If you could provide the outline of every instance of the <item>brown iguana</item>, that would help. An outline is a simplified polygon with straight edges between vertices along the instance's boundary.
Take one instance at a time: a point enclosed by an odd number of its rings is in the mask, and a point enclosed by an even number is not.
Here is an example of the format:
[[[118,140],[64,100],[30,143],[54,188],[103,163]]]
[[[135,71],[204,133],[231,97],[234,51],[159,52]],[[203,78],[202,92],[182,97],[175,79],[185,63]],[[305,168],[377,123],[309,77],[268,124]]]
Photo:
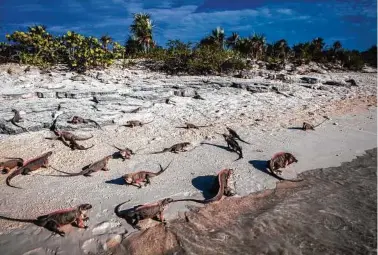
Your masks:
[[[48,168],[47,167],[49,166],[48,161],[48,157],[52,155],[53,151],[50,151],[45,153],[38,157],[32,159],[26,162],[24,162],[24,165],[20,167],[11,173],[6,179],[6,184],[11,187],[18,188],[20,188],[12,185],[10,185],[10,180],[16,176],[21,174],[22,175],[29,175],[31,171],[34,171],[42,167]]]
[[[7,174],[8,172],[14,168],[18,167],[22,167],[24,163],[24,160],[21,158],[7,158],[5,159],[10,159],[4,162],[0,162],[0,170],[2,174]]]
[[[149,121],[151,122],[142,123],[141,121],[137,120],[130,120],[126,122],[126,124],[120,126],[122,126],[131,127],[132,128],[136,126],[142,126],[153,122],[155,120]]]
[[[325,119],[325,120],[315,126],[309,123],[305,122],[303,122],[302,130],[306,131],[309,130],[315,130],[315,128],[319,126],[324,123],[324,122],[328,120],[328,118]]]
[[[126,147],[125,149],[122,149],[114,145],[110,145],[113,147],[117,149],[118,151],[119,156],[123,159],[124,162],[126,159],[130,159],[131,157],[131,155],[135,155],[135,152],[134,152],[130,149]]]
[[[206,204],[221,200],[221,199],[224,195],[227,196],[231,196],[235,195],[235,191],[232,189],[230,181],[231,177],[233,174],[234,170],[232,169],[223,169],[218,173],[216,181],[214,182],[212,187],[211,188],[212,191],[217,191],[217,193],[213,198],[204,200],[190,199],[183,199],[175,200],[172,202],[189,201],[196,202],[204,204]]]
[[[303,181],[303,179],[285,179],[279,176],[277,176],[282,174],[282,170],[278,170],[281,168],[285,168],[290,164],[298,162],[298,160],[290,153],[283,152],[279,152],[274,155],[271,159],[267,161],[267,165],[271,175],[280,180],[290,181],[295,182]]]
[[[73,116],[72,120],[68,121],[67,122],[67,123],[76,124],[86,124],[90,122],[94,123],[98,128],[102,130],[101,126],[95,121],[90,119],[85,119],[81,117],[77,116]]]
[[[115,211],[115,213],[118,217],[123,218],[131,225],[133,226],[133,228],[139,229],[141,228],[137,225],[140,220],[151,218],[151,219],[156,218],[160,220],[160,222],[165,222],[164,218],[163,217],[163,212],[169,203],[173,202],[173,199],[169,198],[167,198],[158,201],[154,203],[151,203],[142,205],[138,205],[132,208],[120,212],[119,210],[120,206],[127,202],[129,201],[127,201],[122,203],[116,206]]]
[[[94,145],[91,146],[87,148],[83,146],[78,144],[76,141],[82,141],[87,140],[93,138],[93,135],[90,136],[92,137],[81,137],[77,136],[72,133],[71,132],[58,130],[56,123],[58,118],[56,118],[50,128],[51,132],[52,130],[56,136],[57,137],[51,138],[45,138],[47,139],[56,140],[58,139],[62,141],[66,146],[71,148],[72,150],[76,149],[81,150],[86,150],[93,147]],[[70,142],[70,144],[69,144],[66,142]]]
[[[185,150],[186,147],[190,145],[190,143],[188,142],[185,142],[181,143],[175,144],[168,148],[164,148],[162,151],[150,153],[151,154],[156,154],[168,152],[178,153],[180,151],[184,152],[188,150]]]
[[[107,167],[108,162],[112,156],[113,155],[109,155],[100,160],[93,163],[86,167],[84,167],[82,171],[78,173],[71,173],[65,172],[58,170],[56,171],[63,173],[67,175],[54,175],[57,177],[67,177],[78,176],[82,175],[86,177],[91,177],[91,173],[93,173],[101,170],[105,171],[109,171],[109,169]]]
[[[241,139],[239,135],[232,129],[228,127],[225,128],[229,131],[229,132],[231,136],[235,139],[237,139],[247,144],[251,144]]]
[[[169,167],[173,160],[164,168],[159,163],[160,169],[161,170],[155,173],[146,171],[142,171],[126,174],[121,177],[125,180],[126,184],[135,186],[139,188],[141,188],[142,187],[141,182],[145,182],[145,185],[143,186],[148,186],[146,185],[151,184],[150,182],[150,178],[160,175],[162,173]]]
[[[20,219],[12,218],[4,216],[0,216],[0,219],[21,222],[32,223],[38,226],[43,227],[47,229],[64,237],[66,232],[59,230],[60,227],[66,225],[74,223],[77,227],[86,229],[89,227],[84,225],[84,221],[90,220],[87,215],[87,211],[91,209],[93,205],[87,204],[82,204],[76,207],[60,210],[44,215],[40,216],[35,219]]]
[[[19,111],[15,109],[10,110],[14,113],[13,119],[12,117],[9,121],[8,119],[7,122],[10,122],[14,125],[22,129],[24,130],[22,131],[29,132],[27,129],[17,124],[18,123],[24,120],[23,119],[21,116]]]
[[[192,129],[190,128],[195,129],[199,129],[201,127],[209,127],[213,125],[198,126],[195,125],[191,123],[186,122],[184,127],[175,127],[177,128]]]

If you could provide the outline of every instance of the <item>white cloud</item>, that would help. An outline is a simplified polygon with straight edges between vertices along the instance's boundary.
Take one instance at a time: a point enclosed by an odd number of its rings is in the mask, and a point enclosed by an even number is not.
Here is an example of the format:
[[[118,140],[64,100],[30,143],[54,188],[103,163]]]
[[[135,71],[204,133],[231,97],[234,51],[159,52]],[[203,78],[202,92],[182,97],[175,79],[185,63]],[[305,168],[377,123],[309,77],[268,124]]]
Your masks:
[[[293,10],[285,8],[283,9],[278,9],[275,11],[281,14],[292,15],[294,13]]]

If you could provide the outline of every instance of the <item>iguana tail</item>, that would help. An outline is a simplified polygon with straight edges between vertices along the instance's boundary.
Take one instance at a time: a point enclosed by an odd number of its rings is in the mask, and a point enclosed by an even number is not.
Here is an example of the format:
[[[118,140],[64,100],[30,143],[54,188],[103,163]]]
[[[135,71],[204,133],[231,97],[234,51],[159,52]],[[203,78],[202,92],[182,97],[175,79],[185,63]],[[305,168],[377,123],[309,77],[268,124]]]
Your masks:
[[[130,199],[116,206],[114,210],[115,214],[119,217],[121,218],[124,216],[120,213],[119,209],[121,206],[122,205],[132,200]]]
[[[271,160],[268,160],[267,165],[268,163],[268,167],[267,168],[269,169],[268,173],[272,176],[279,180],[286,181],[295,182],[299,182],[305,180],[303,179],[286,179],[281,177],[274,173],[273,168],[274,170],[274,168],[273,164]]]
[[[4,216],[1,216],[0,214],[0,219],[6,220],[19,222],[32,223],[36,223],[36,220],[34,219],[24,219],[12,218]]]
[[[66,172],[56,169],[55,170],[61,173],[67,174],[65,175],[51,175],[49,176],[60,177],[68,177],[77,176],[85,174],[86,170],[84,170],[78,173],[70,173]]]
[[[319,126],[328,120],[329,119],[325,119],[325,120],[313,127],[315,128]]]
[[[10,174],[6,179],[6,184],[11,187],[21,189],[20,187],[17,187],[10,184],[10,180],[16,176],[22,173],[23,167],[21,167],[17,169]]]
[[[89,121],[95,123],[95,124],[99,129],[103,130],[99,124],[95,121],[90,119],[86,119]]]
[[[12,119],[9,121],[14,125],[22,129],[26,132],[29,132],[26,128],[19,125]]]
[[[170,165],[173,161],[172,159],[171,161],[164,169],[161,164],[159,164],[160,166],[160,171],[159,171],[154,175],[157,176],[164,172]]]

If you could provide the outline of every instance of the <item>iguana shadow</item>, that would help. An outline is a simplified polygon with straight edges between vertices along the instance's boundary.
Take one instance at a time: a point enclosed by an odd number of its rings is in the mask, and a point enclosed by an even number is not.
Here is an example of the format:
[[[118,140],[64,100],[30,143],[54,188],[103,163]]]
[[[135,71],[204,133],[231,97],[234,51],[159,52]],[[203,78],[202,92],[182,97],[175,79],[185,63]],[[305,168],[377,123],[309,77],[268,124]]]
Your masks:
[[[277,176],[273,175],[268,169],[268,161],[266,160],[250,160],[249,162],[254,168],[267,174],[275,178],[277,178]]]
[[[126,184],[125,180],[121,177],[118,178],[106,181],[105,182],[105,183],[119,185],[126,185]]]
[[[301,127],[290,127],[287,129],[292,130],[303,130],[303,128]]]
[[[208,175],[204,176],[198,176],[192,179],[192,185],[199,190],[202,191],[202,194],[206,200],[207,199],[211,198],[214,196],[214,192],[212,190],[212,186],[217,177],[216,175]]]
[[[263,172],[267,174],[269,174],[271,173],[267,170],[268,164],[266,160],[250,160],[249,162],[252,166],[258,170]]]
[[[231,149],[226,146],[225,146],[214,144],[203,142],[202,141],[201,145],[209,145],[220,148],[226,150],[230,152],[233,152]]]

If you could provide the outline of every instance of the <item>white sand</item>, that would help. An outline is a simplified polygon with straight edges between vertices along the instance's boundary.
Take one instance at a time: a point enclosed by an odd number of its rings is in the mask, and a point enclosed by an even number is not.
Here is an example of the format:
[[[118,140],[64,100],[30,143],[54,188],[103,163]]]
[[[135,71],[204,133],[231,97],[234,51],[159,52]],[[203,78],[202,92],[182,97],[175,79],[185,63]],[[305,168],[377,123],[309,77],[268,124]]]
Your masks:
[[[12,116],[10,108],[15,107],[26,112],[24,126],[33,126],[39,120],[48,123],[51,119],[51,113],[61,102],[64,114],[59,124],[67,127],[66,121],[75,114],[94,119],[104,123],[114,119],[116,123],[123,123],[131,119],[138,119],[145,122],[154,119],[153,123],[133,129],[111,125],[103,127],[104,131],[90,128],[80,128],[75,133],[84,135],[93,134],[95,138],[79,143],[88,146],[95,143],[95,148],[86,151],[72,151],[60,142],[43,139],[53,135],[46,130],[10,136],[1,134],[0,147],[0,157],[21,157],[28,159],[50,150],[54,151],[50,161],[53,166],[68,172],[78,172],[84,166],[116,151],[106,143],[129,147],[133,149],[145,148],[137,153],[158,151],[175,143],[188,141],[197,146],[193,151],[178,154],[136,155],[126,161],[112,159],[109,163],[110,172],[98,172],[88,178],[81,176],[67,178],[42,176],[48,174],[60,174],[51,169],[39,170],[29,176],[17,176],[11,182],[24,189],[14,189],[5,185],[5,176],[1,176],[0,214],[20,218],[32,218],[56,209],[69,207],[84,203],[92,203],[88,230],[71,229],[65,238],[54,236],[48,231],[32,225],[0,220],[0,254],[65,254],[81,254],[85,251],[99,251],[110,236],[134,230],[123,220],[116,217],[113,211],[116,205],[126,200],[133,199],[121,208],[154,201],[165,197],[182,198],[188,196],[202,198],[199,190],[192,185],[192,179],[199,176],[212,175],[225,168],[236,168],[236,184],[238,195],[245,195],[255,191],[274,187],[276,180],[255,168],[252,161],[257,160],[265,161],[278,151],[292,152],[300,160],[284,172],[285,177],[292,178],[301,172],[312,169],[333,166],[352,159],[366,150],[377,146],[376,91],[376,74],[352,73],[309,74],[304,76],[316,77],[322,80],[343,80],[354,77],[359,86],[351,88],[328,86],[328,91],[303,88],[298,81],[301,76],[296,74],[289,76],[294,82],[289,83],[258,77],[250,80],[224,77],[174,77],[143,71],[111,69],[106,71],[107,84],[96,79],[86,76],[87,82],[72,82],[60,71],[53,72],[53,76],[42,75],[34,68],[31,73],[9,75],[5,72],[8,66],[2,66],[0,70],[1,91],[0,110],[3,118],[8,119]],[[161,175],[152,179],[152,185],[140,189],[105,182],[137,170],[157,170],[157,163],[167,164],[174,159],[169,169]],[[100,96],[99,111],[93,111],[89,97],[76,99],[36,98],[33,93],[40,91],[55,94],[53,87],[58,88],[64,85],[64,91],[79,93],[111,91],[113,95]],[[287,86],[293,96],[287,97],[272,92],[251,94],[248,90],[217,86],[217,81],[224,84],[232,82],[269,83],[279,86]],[[223,139],[217,134],[225,131],[225,123],[234,129],[252,145],[241,144],[245,158],[234,162],[238,155],[208,144],[225,146]],[[176,86],[195,88],[206,100],[196,100],[189,97],[172,96]],[[319,124],[324,114],[332,118],[314,131],[291,130],[286,128],[300,126],[304,120]],[[199,125],[214,123],[214,127],[193,130],[176,129],[186,121]],[[164,215],[169,219],[176,217],[179,210],[183,210],[183,204],[173,204]],[[122,113],[138,106],[147,107],[136,114]],[[14,98],[5,95],[19,93],[32,96],[25,99]],[[170,96],[176,105],[166,105],[163,99]],[[210,80],[212,84],[204,84],[202,80]],[[374,105],[367,110],[369,103]]]

